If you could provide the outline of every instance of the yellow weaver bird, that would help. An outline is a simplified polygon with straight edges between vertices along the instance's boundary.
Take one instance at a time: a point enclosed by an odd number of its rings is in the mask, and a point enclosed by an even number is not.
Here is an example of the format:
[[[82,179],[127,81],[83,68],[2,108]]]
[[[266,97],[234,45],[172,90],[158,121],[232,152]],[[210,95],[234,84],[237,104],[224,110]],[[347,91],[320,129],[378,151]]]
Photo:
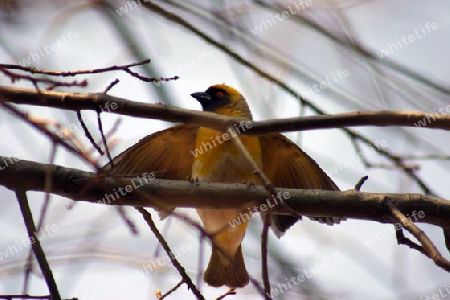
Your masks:
[[[158,179],[184,180],[188,177],[195,178],[202,182],[237,183],[244,181],[259,184],[259,179],[230,139],[225,140],[223,133],[209,128],[184,125],[178,125],[147,136],[115,158],[113,167],[109,163],[102,170],[115,175],[139,175],[145,172],[156,172]],[[322,170],[317,163],[292,142],[281,134],[271,134],[259,136],[250,136],[240,135],[241,140],[256,163],[276,187],[307,189],[339,190],[335,184]],[[231,226],[242,212],[249,213],[248,209],[244,210],[210,209],[196,209],[206,232],[214,235],[210,261],[204,275],[204,282],[214,287],[227,286],[231,288],[243,287],[249,283],[249,277],[243,258],[241,245],[247,226],[247,220],[243,220],[239,225]],[[191,94],[201,105],[204,111],[252,120],[252,115],[245,99],[236,89],[223,84],[218,84],[208,88],[205,92],[199,92]],[[278,238],[299,219],[295,216],[283,215],[271,215],[271,228]],[[314,220],[331,225],[338,223],[342,219],[327,217],[309,217]],[[163,219],[168,214],[161,214]],[[202,149],[201,153],[196,149]]]

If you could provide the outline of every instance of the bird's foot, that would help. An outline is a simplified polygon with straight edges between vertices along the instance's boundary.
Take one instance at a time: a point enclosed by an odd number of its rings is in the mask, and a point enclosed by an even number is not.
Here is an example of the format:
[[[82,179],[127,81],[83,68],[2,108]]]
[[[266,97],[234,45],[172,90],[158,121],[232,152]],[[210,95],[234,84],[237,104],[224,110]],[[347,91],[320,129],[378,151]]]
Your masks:
[[[187,179],[188,181],[192,183],[196,183],[196,187],[200,186],[199,185],[199,180],[198,176],[195,176],[195,178],[189,175],[188,174]]]
[[[248,185],[247,186],[249,189],[251,186],[255,186],[254,182],[250,181],[242,180],[242,184]]]

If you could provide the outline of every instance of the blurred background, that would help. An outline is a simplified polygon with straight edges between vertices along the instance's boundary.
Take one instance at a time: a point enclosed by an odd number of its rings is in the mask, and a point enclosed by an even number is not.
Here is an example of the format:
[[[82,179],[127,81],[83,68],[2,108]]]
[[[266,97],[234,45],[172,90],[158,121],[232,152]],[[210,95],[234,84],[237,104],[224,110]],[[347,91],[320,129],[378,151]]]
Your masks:
[[[101,92],[116,78],[121,81],[109,91],[110,95],[148,103],[164,103],[182,108],[200,110],[200,104],[188,95],[220,82],[235,87],[246,97],[256,120],[295,117],[322,113],[333,114],[363,110],[418,110],[435,114],[450,104],[449,61],[450,6],[446,1],[368,0],[242,1],[62,1],[2,0],[0,4],[0,62],[49,70],[70,71],[128,64],[150,58],[152,63],[132,70],[149,77],[168,77],[179,76],[179,80],[157,83],[145,83],[121,71],[75,77],[89,80],[86,88],[58,88],[58,90],[91,93]],[[353,220],[331,227],[305,220],[296,224],[280,241],[270,232],[270,279],[274,288],[295,276],[310,274],[306,280],[273,297],[277,299],[424,299],[440,292],[449,294],[450,276],[417,251],[397,245],[392,225]],[[169,263],[150,270],[145,266],[166,256],[136,210],[126,209],[128,220],[137,226],[134,231],[113,208],[89,203],[73,203],[68,199],[51,196],[47,202],[43,193],[30,193],[29,197],[35,221],[42,219],[43,236],[41,240],[63,297],[76,297],[82,300],[118,299],[155,299],[155,290],[167,291],[180,281],[179,273]],[[385,193],[428,193],[449,199],[447,132],[422,128],[362,127],[351,129],[358,137],[340,129],[285,133],[312,156],[342,190],[351,189],[362,176],[369,175],[362,191]],[[0,186],[0,294],[47,294],[48,290],[35,262],[31,273],[24,272],[30,247],[21,246],[26,232],[14,193]],[[48,163],[53,147],[49,141],[26,124],[0,109],[0,155]],[[200,243],[199,233],[174,217],[157,224],[194,281],[201,283],[199,269],[206,266],[210,251],[209,243]],[[139,119],[102,113],[105,131],[115,130],[111,137],[112,153],[116,155],[147,135],[174,125],[156,120]],[[32,116],[63,125],[89,151],[91,146],[77,120],[75,112],[36,107],[20,106]],[[252,276],[261,282],[260,236],[262,225],[257,215],[251,221],[243,246],[247,268]],[[63,166],[92,171],[91,167],[62,149],[57,149],[54,162]],[[448,258],[440,228],[421,224],[422,228]],[[262,299],[254,287],[250,285],[238,292],[234,299]],[[83,116],[95,138],[99,139],[95,112],[82,112]],[[214,299],[228,289],[216,289],[200,284],[206,299]],[[24,80],[15,82],[1,74],[0,85],[34,88]],[[184,285],[171,295],[172,299],[195,299]],[[402,158],[403,166],[396,166],[389,157],[378,153],[376,147]],[[199,221],[193,210],[180,210]],[[170,13],[179,16],[169,20]],[[103,164],[107,158],[99,157]]]

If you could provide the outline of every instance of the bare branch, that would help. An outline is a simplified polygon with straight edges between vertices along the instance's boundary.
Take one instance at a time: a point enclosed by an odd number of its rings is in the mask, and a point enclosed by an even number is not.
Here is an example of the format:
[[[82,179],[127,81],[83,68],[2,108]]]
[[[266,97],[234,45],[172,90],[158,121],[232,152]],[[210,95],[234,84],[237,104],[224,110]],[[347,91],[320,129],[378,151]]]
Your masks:
[[[199,299],[205,300],[203,296],[194,284],[191,279],[187,274],[185,270],[175,257],[172,252],[166,241],[157,228],[155,224],[152,219],[151,214],[141,207],[135,207],[140,212],[151,229],[155,236],[161,244],[171,261],[173,266],[177,269],[181,276],[183,280],[187,284],[189,288],[195,296]]]
[[[258,204],[267,203],[267,192],[262,186],[256,186],[250,189],[241,184],[203,183],[194,186],[188,181],[166,180],[153,180],[139,187],[137,191],[144,193],[148,198],[131,193],[118,197],[113,196],[113,189],[124,189],[124,184],[132,185],[132,179],[121,178],[121,184],[114,179],[108,178],[102,178],[92,173],[54,165],[50,165],[0,156],[0,161],[9,163],[7,167],[0,171],[0,184],[14,191],[18,186],[22,186],[25,190],[46,192],[45,179],[47,172],[52,176],[51,188],[48,192],[69,198],[75,201],[84,201],[101,204],[143,206],[153,207],[157,204],[165,204],[174,207],[182,207],[220,209],[239,209],[249,202],[254,201]],[[386,213],[385,198],[389,197],[403,213],[410,214],[415,211],[423,211],[424,216],[416,221],[431,224],[444,228],[450,228],[450,201],[435,197],[418,194],[396,194],[366,193],[350,190],[345,192],[321,190],[304,190],[276,188],[276,192],[288,192],[291,197],[283,201],[299,214],[311,216],[326,216],[343,217],[387,223],[394,223],[395,219],[391,215]],[[279,205],[273,213],[280,214],[291,214],[285,207]],[[105,195],[109,195],[115,200],[105,201]]]
[[[19,187],[16,191],[16,194],[24,221],[32,247],[34,253],[48,287],[52,299],[57,300],[62,300],[58,290],[57,285],[54,279],[52,271],[45,256],[45,254],[41,246],[39,239],[37,235],[37,231],[34,223],[31,211],[28,204],[28,201],[25,190]]]
[[[7,103],[2,102],[2,97],[0,97],[0,106],[2,106],[11,112],[19,118],[23,120],[29,124],[33,127],[38,131],[42,133],[47,137],[55,144],[61,145],[65,148],[70,152],[87,162],[91,165],[96,166],[96,163],[89,158],[86,154],[79,151],[71,145],[64,141],[60,139],[57,135],[50,131],[42,125],[32,121],[27,114],[22,112],[16,108],[11,105]]]
[[[229,289],[227,292],[219,296],[216,300],[221,300],[228,296],[232,295],[236,295],[236,290],[234,289]]]
[[[230,133],[231,139],[236,147],[249,164],[254,171],[254,172],[261,182],[271,198],[273,197],[276,198],[276,192],[273,184],[267,177],[259,167],[250,154],[244,145],[233,126],[230,126],[227,131]],[[261,236],[262,275],[263,279],[265,296],[264,296],[267,300],[271,299],[267,297],[270,293],[270,280],[268,272],[268,268],[267,255],[268,250],[267,246],[268,242],[268,232],[270,225],[270,219],[273,208],[269,208],[266,214],[265,212],[264,219],[263,230]]]
[[[447,260],[441,255],[436,247],[424,232],[419,228],[401,212],[401,210],[395,206],[389,198],[387,200],[387,205],[390,211],[396,220],[418,240],[419,240],[424,250],[427,254],[435,263],[435,264],[450,273],[450,261]]]
[[[180,282],[171,289],[164,294],[162,295],[160,294],[160,290],[157,296],[157,298],[158,300],[162,300],[178,289],[184,282],[184,280],[183,278]]]
[[[36,78],[32,76],[18,74],[10,71],[0,65],[0,72],[1,72],[11,79],[12,82],[19,81],[17,80],[23,79],[29,81],[38,89],[38,83],[44,83],[49,85],[47,89],[51,90],[56,87],[60,86],[72,87],[76,86],[81,87],[86,87],[87,85],[87,81],[85,80],[79,82],[75,80],[71,82],[63,82],[51,79],[45,78]]]
[[[110,153],[108,145],[105,134],[104,135],[103,125],[100,114],[101,113],[97,111],[97,114],[98,128],[100,132],[105,149],[107,156],[110,162],[112,167],[114,167],[114,165],[112,157]]]
[[[119,83],[119,79],[116,78],[116,79],[109,84],[105,89],[103,92],[105,94],[109,92],[115,85]]]
[[[402,244],[407,246],[420,252],[429,258],[430,258],[429,254],[425,251],[423,247],[417,244],[406,237],[403,232],[401,228],[399,229],[401,230],[396,230],[396,236],[397,242],[399,245]]]
[[[13,299],[34,299],[47,300],[51,300],[51,295],[36,296],[25,294],[21,294],[23,295],[0,295],[0,299],[12,300]]]
[[[353,188],[357,191],[361,191],[360,190],[362,186],[368,178],[367,174],[366,176],[364,176],[359,180],[355,186],[355,188]]]
[[[118,66],[115,65],[110,67],[104,68],[99,68],[87,70],[67,71],[68,72],[60,71],[43,70],[32,67],[27,67],[18,65],[6,64],[0,64],[0,68],[7,69],[19,70],[27,72],[33,74],[42,74],[52,76],[71,77],[83,74],[93,74],[109,72],[109,71],[126,70],[131,67],[138,66],[150,63],[152,61],[149,59],[142,60],[143,61],[126,65],[122,65]]]
[[[443,228],[443,231],[445,242],[446,247],[449,252],[450,250],[450,230],[446,228]]]
[[[23,294],[27,294],[29,286],[30,278],[31,273],[33,269],[32,258],[33,260],[33,249],[31,248],[28,253],[27,262],[25,266],[24,274]],[[38,222],[36,227],[38,232],[40,231],[45,221],[50,203],[50,193],[46,191],[44,202],[42,206],[41,211]],[[56,156],[57,148],[55,144],[54,144],[51,151],[49,161],[52,165]],[[52,182],[50,173],[46,177],[46,186],[45,190],[49,192]]]
[[[104,154],[100,146],[98,146],[91,134],[85,123],[82,118],[81,111],[78,110],[76,113],[77,113],[77,118],[80,123],[83,130],[86,136],[93,146],[98,152],[100,155],[104,155]]]
[[[137,102],[100,93],[83,94],[77,93],[49,91],[40,91],[42,96],[34,89],[19,88],[0,86],[0,102],[12,102],[18,104],[25,104],[50,107],[68,110],[89,110],[100,111],[143,118],[157,119],[172,122],[177,122],[189,124],[196,126],[203,126],[224,131],[231,125],[245,120],[206,112],[182,109],[163,105]],[[278,119],[266,121],[252,122],[252,126],[245,131],[244,135],[259,135],[280,132],[362,126],[376,126],[383,127],[390,126],[419,127],[418,122],[425,122],[427,128],[450,130],[450,116],[443,114],[432,114],[416,111],[363,111],[333,115],[326,115],[308,116],[296,118]],[[116,104],[117,108],[108,108],[112,103]]]

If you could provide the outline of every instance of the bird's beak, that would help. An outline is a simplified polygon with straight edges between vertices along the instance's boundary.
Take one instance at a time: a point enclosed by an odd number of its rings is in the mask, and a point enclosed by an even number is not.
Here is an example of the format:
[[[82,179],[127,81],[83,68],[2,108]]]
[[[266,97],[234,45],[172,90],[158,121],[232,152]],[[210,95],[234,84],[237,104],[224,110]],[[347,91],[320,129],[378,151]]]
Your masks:
[[[193,93],[190,95],[202,104],[207,104],[211,102],[211,96],[205,92],[195,92],[197,93]]]

